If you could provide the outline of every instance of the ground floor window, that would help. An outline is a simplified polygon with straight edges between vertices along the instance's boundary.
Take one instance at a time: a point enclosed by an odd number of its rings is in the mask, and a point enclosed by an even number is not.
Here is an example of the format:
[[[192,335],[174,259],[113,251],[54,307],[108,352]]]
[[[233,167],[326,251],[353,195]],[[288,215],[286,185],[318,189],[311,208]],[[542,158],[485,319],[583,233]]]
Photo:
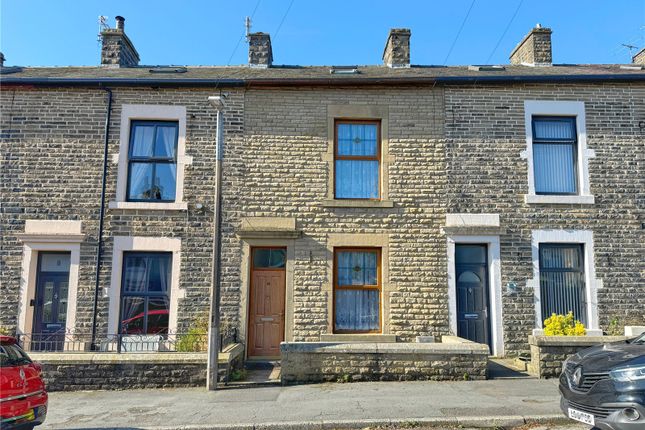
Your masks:
[[[171,275],[172,253],[166,252],[124,252],[121,298],[120,328],[121,334],[164,334],[168,333],[169,310],[170,306],[169,297]]]
[[[381,332],[380,304],[381,288],[381,248],[334,248],[334,332],[339,333],[358,333]]]
[[[540,243],[539,249],[540,293],[541,310],[543,319],[550,317],[553,313],[560,314],[566,314],[571,311],[575,318],[587,326],[584,262],[584,250],[582,244],[551,243]]]

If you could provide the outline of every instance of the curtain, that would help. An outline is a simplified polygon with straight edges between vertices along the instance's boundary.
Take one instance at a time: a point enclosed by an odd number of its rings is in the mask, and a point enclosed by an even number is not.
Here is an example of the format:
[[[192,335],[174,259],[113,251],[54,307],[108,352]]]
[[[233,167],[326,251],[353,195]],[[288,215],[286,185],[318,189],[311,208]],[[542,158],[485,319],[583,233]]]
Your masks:
[[[540,288],[542,315],[544,319],[550,317],[552,313],[561,314],[566,314],[571,311],[575,318],[586,324],[586,307],[585,292],[584,269],[581,265],[582,257],[582,249],[579,245],[563,246],[540,245]]]
[[[552,139],[565,139],[572,140],[576,138],[573,123],[573,119],[563,120],[536,119],[534,122],[534,131],[536,139],[543,139],[547,140]]]
[[[129,198],[138,200],[151,198],[151,191],[152,187],[151,184],[153,163],[146,163],[130,162],[130,175],[129,194]]]
[[[155,130],[155,126],[151,125],[140,125],[138,124],[133,127],[133,136],[130,150],[133,157],[149,157],[153,155],[153,147]]]
[[[379,190],[379,162],[375,160],[336,160],[336,167],[335,171],[336,179],[336,189],[335,194],[337,198],[378,198]]]
[[[336,311],[335,324],[337,330],[351,330],[356,331],[379,330],[379,290],[349,290],[337,289],[335,295],[335,309]]]
[[[546,144],[534,143],[533,148],[535,179],[535,188],[537,193],[576,193],[575,160],[574,144],[568,143],[557,144],[553,143]]]
[[[176,130],[176,126],[158,126],[157,129],[156,139],[155,152],[154,156],[164,158],[175,158]]]

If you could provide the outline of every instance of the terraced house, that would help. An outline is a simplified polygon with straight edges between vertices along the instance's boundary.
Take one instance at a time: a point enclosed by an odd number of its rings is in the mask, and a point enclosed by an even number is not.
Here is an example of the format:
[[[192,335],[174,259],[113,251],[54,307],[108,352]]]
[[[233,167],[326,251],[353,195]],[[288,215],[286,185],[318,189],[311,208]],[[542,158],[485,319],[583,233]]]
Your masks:
[[[632,64],[592,65],[553,64],[550,28],[533,28],[510,55],[510,64],[452,67],[411,65],[409,29],[391,29],[380,66],[275,66],[269,34],[254,33],[249,36],[249,65],[232,67],[144,66],[119,17],[115,29],[104,30],[101,65],[94,67],[24,67],[3,65],[1,70],[2,208],[0,323],[34,350],[91,351],[175,350],[209,310],[214,249],[221,249],[217,273],[223,327],[243,346],[245,359],[274,359],[291,354],[317,351],[333,342],[338,352],[318,366],[343,368],[343,353],[369,355],[371,343],[399,358],[405,348],[420,354],[426,343],[456,336],[485,345],[484,354],[515,356],[528,350],[527,337],[550,313],[572,311],[591,334],[603,331],[614,317],[643,320],[645,311],[645,170],[645,53],[635,56]],[[217,187],[216,160],[221,159],[221,187]],[[221,214],[220,228],[214,228],[214,211]],[[218,134],[223,152],[215,151]]]

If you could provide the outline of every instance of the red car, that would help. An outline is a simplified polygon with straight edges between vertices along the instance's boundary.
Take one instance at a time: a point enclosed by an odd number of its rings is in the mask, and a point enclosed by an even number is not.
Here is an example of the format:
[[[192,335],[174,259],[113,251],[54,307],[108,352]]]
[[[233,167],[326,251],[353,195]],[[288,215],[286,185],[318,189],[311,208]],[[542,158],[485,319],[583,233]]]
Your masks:
[[[30,429],[44,422],[47,411],[48,397],[42,375],[41,366],[37,363],[33,362],[17,343],[14,337],[0,335],[0,426],[3,430],[8,429],[17,430]]]

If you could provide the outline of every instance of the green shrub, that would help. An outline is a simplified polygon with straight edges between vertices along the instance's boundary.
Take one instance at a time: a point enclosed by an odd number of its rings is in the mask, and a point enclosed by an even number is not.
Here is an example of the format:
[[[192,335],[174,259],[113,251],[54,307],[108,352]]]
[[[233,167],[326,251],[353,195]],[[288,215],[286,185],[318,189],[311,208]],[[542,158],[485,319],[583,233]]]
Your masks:
[[[579,321],[574,319],[573,312],[570,312],[566,315],[559,315],[554,313],[544,321],[544,332],[546,336],[583,336],[586,334],[586,330],[583,324]]]
[[[207,351],[208,341],[208,328],[209,326],[208,315],[202,314],[195,319],[185,334],[179,335],[177,340],[176,349],[179,352],[198,352]]]

